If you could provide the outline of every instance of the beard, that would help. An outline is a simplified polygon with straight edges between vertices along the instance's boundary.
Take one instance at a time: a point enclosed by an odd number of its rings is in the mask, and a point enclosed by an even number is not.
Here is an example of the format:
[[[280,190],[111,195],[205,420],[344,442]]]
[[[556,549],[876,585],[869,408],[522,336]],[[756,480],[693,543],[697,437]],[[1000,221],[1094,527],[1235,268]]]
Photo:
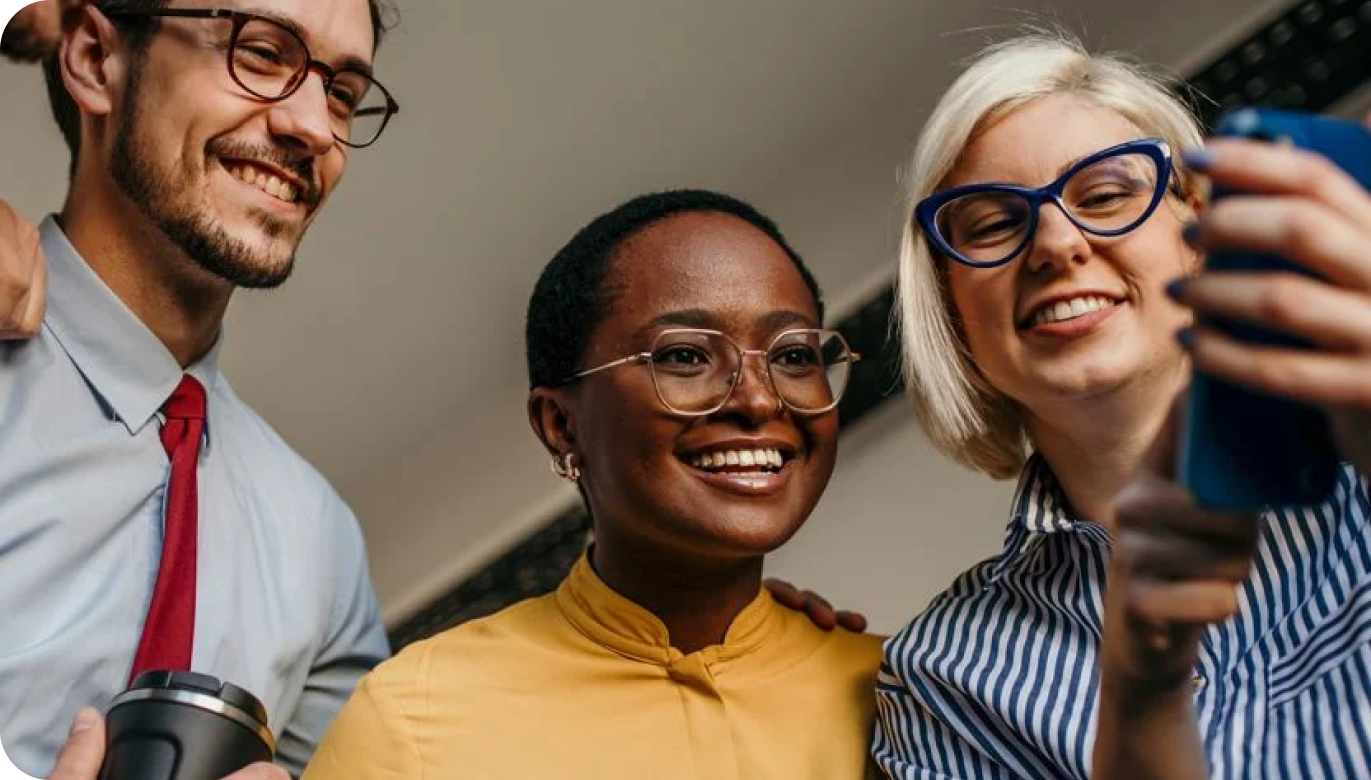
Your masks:
[[[179,172],[160,170],[153,164],[155,144],[140,131],[139,74],[141,64],[135,60],[131,65],[126,95],[115,132],[110,168],[113,181],[153,225],[200,268],[240,288],[270,289],[282,285],[293,272],[296,251],[304,232],[295,236],[284,259],[272,259],[270,251],[257,249],[226,231],[203,200],[197,200],[191,183],[197,180],[197,171],[185,164]],[[270,160],[300,174],[303,181],[314,182],[311,163],[276,148],[247,145],[219,137],[207,144],[206,159],[223,159],[224,153],[232,150],[234,158]],[[254,217],[266,238],[285,242],[295,223],[262,212]],[[313,206],[320,201],[314,185],[299,195],[302,203]]]

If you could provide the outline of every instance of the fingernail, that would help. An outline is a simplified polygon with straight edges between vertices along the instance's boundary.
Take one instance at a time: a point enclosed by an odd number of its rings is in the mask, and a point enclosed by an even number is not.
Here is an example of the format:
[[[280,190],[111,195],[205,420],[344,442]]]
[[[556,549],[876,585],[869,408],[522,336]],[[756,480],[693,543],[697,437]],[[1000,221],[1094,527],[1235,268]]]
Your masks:
[[[1198,244],[1202,231],[1202,227],[1200,223],[1196,221],[1189,221],[1183,228],[1182,233],[1182,237],[1185,242],[1193,247]]]
[[[1172,281],[1165,286],[1165,292],[1171,298],[1178,301],[1182,299],[1184,295],[1185,288],[1188,282],[1188,278],[1179,278]]]
[[[1207,171],[1212,167],[1214,160],[1214,155],[1212,151],[1202,148],[1196,148],[1183,150],[1181,154],[1182,159],[1189,168],[1198,172],[1203,172]]]
[[[88,708],[84,708],[79,711],[74,720],[70,733],[73,735],[88,731],[95,727],[99,720],[99,715],[95,710]]]
[[[1195,341],[1194,328],[1188,327],[1180,330],[1176,333],[1176,339],[1184,349],[1188,350],[1192,349]]]

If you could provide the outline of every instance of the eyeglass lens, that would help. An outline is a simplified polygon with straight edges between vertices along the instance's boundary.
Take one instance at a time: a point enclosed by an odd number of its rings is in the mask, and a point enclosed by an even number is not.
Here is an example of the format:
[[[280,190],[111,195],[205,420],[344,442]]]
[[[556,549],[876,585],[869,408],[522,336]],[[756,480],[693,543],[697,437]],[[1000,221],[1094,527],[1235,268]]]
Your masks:
[[[662,402],[671,409],[688,413],[706,413],[719,408],[727,399],[741,377],[743,357],[737,346],[721,334],[700,331],[678,330],[662,332],[653,345],[651,365],[655,386]],[[801,330],[784,333],[768,349],[766,363],[772,388],[788,407],[801,412],[820,412],[832,408],[840,398],[846,386],[851,367],[851,353],[839,335],[832,331]]]
[[[1160,179],[1157,163],[1148,154],[1133,152],[1106,157],[1075,172],[1065,184],[1061,200],[1076,222],[1091,230],[1103,233],[1121,232],[1135,226],[1145,214],[1154,197]],[[1001,191],[990,191],[969,194],[946,203],[936,212],[935,225],[941,236],[958,254],[975,263],[993,263],[1007,259],[1022,249],[1033,221],[1032,203],[1023,195]]]
[[[304,42],[292,31],[269,20],[253,18],[243,23],[232,43],[229,62],[231,74],[242,87],[258,97],[269,100],[279,99],[293,92],[307,76],[310,56]],[[342,142],[363,147],[374,141],[384,127],[389,111],[387,96],[367,74],[345,69],[336,74],[328,85],[326,97],[334,135]]]

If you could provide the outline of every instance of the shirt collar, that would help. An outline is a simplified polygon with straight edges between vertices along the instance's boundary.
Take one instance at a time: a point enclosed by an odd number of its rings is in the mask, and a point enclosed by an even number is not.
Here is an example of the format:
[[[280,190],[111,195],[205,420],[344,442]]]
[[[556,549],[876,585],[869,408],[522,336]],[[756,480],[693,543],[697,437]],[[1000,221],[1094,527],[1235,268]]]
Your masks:
[[[1022,471],[1012,505],[1012,512],[1006,531],[1004,548],[992,576],[998,577],[1023,556],[1036,540],[1046,535],[1076,531],[1089,524],[1076,520],[1066,497],[1048,463],[1040,454],[1033,453]]]
[[[577,629],[590,640],[619,654],[640,661],[667,666],[680,662],[686,656],[671,646],[667,628],[655,615],[611,589],[594,570],[587,553],[580,558],[567,578],[557,590],[555,597],[562,611]],[[706,664],[727,661],[747,655],[758,649],[775,625],[774,615],[780,608],[763,587],[757,597],[735,618],[722,644],[703,649],[698,654]]]
[[[1028,532],[1045,534],[1075,530],[1077,525],[1068,501],[1060,485],[1045,458],[1035,452],[1025,466],[1016,491],[1011,522],[1022,525]]]
[[[42,247],[48,263],[48,301],[45,324],[104,405],[134,436],[153,419],[187,372],[201,382],[210,398],[219,379],[218,360],[221,337],[203,358],[184,371],[162,342],[118,298],[81,257],[53,216],[47,217],[40,226]]]

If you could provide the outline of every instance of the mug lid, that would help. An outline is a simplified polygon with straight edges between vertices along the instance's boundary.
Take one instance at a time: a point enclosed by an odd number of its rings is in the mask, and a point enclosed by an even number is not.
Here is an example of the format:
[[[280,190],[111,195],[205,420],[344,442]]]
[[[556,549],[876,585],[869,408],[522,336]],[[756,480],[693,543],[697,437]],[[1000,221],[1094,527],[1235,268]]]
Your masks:
[[[129,689],[115,698],[110,706],[110,710],[123,705],[140,701],[158,701],[175,703],[195,707],[221,715],[237,722],[263,739],[273,755],[276,749],[275,738],[270,730],[266,708],[252,693],[231,683],[222,682],[213,676],[187,671],[152,670],[139,674]]]

